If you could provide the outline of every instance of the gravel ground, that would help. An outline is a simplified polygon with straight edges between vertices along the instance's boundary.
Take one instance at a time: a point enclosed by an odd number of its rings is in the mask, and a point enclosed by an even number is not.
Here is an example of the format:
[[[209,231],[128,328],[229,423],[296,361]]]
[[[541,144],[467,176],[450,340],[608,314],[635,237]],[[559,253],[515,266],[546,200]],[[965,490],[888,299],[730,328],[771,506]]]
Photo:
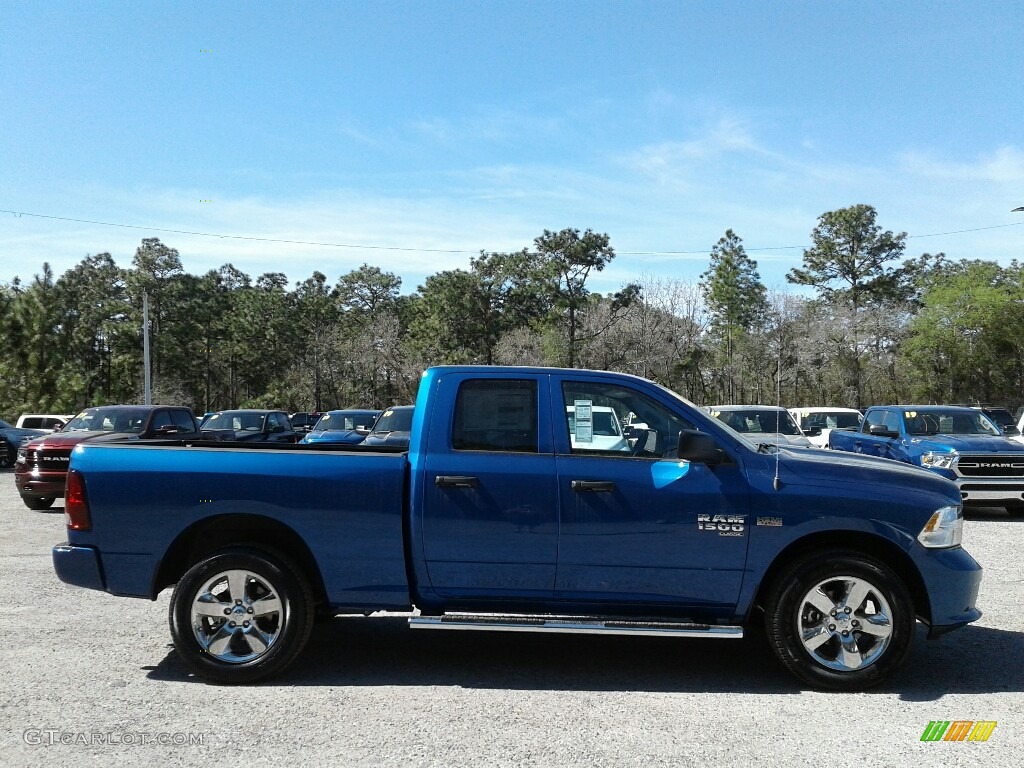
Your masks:
[[[920,632],[906,665],[885,687],[861,694],[827,694],[804,689],[775,662],[759,633],[740,641],[410,631],[401,618],[339,618],[319,624],[306,652],[288,673],[266,684],[242,688],[209,686],[190,677],[169,644],[166,591],[154,604],[66,586],[53,575],[49,548],[64,540],[62,507],[40,514],[22,506],[8,470],[0,472],[0,570],[9,598],[0,608],[4,636],[0,696],[0,766],[75,766],[227,764],[365,766],[788,766],[1024,766],[1024,564],[1024,521],[1009,519],[1001,509],[969,517],[964,545],[985,567],[979,623],[931,642]],[[933,720],[997,721],[988,742],[920,742],[925,727]]]

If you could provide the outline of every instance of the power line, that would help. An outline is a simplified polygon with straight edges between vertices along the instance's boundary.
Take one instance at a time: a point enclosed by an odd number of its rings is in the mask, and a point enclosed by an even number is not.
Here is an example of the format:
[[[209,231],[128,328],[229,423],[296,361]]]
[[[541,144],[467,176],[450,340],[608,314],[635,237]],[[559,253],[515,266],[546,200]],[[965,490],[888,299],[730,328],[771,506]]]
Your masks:
[[[111,227],[224,239],[271,243],[304,245],[324,247],[407,252],[463,254],[478,254],[480,250],[418,248],[397,246],[385,246],[309,241],[214,233],[145,226],[58,216],[19,211],[0,209],[0,213],[8,213],[18,217],[26,216],[36,218]],[[1012,223],[928,234],[908,235],[906,239],[916,239],[955,235],[1024,225],[1024,221]],[[693,250],[625,251],[616,251],[620,255],[645,256],[704,255],[709,253],[710,249]],[[758,252],[788,250],[805,250],[808,245],[792,245],[788,246],[758,247],[743,247],[746,252]]]
[[[0,209],[0,213],[11,213],[18,217],[25,216],[54,220],[157,232],[189,235],[214,238],[274,243],[310,245],[314,246],[378,250],[443,253],[477,253],[477,251],[382,246],[319,242],[212,233],[107,222]]]

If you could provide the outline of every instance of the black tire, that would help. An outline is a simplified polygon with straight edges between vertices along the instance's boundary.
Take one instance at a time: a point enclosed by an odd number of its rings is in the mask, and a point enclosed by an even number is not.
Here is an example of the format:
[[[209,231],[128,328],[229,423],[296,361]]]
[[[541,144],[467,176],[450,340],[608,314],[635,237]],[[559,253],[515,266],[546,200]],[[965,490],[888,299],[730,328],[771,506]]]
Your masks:
[[[844,550],[829,550],[805,557],[784,570],[771,586],[765,605],[765,625],[770,646],[783,665],[799,679],[817,688],[847,691],[863,690],[877,685],[890,676],[906,657],[914,634],[915,616],[910,595],[898,576],[884,564],[861,553]]]
[[[1008,514],[1013,517],[1024,517],[1024,503],[1016,503],[1014,504],[1007,504],[1005,508]]]
[[[209,681],[230,684],[250,683],[280,673],[298,657],[307,642],[313,626],[315,602],[307,578],[285,557],[254,548],[245,547],[225,550],[207,555],[182,576],[173,592],[169,612],[170,629],[175,648],[187,666],[199,676]]]
[[[24,503],[29,509],[42,511],[51,508],[55,501],[55,497],[33,497],[23,496],[22,499]]]

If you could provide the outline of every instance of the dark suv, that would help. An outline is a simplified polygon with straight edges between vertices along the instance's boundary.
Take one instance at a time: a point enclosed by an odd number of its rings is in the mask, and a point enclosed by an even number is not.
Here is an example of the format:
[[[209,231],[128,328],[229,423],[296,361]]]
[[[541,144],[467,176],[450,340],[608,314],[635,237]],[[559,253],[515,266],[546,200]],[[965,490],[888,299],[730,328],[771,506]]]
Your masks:
[[[63,498],[65,482],[72,449],[82,441],[120,441],[159,438],[201,439],[200,429],[191,409],[179,406],[116,405],[91,408],[84,410],[67,423],[61,431],[34,439],[19,449],[15,466],[15,483],[24,503],[31,509],[41,510],[49,508],[57,498]]]

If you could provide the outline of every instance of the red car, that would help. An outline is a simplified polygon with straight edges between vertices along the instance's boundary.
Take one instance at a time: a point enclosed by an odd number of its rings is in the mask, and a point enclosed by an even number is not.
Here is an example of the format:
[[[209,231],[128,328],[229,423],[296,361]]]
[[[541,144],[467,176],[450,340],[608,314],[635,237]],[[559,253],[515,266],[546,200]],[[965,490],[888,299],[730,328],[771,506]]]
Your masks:
[[[56,499],[64,497],[65,481],[73,447],[84,441],[120,441],[167,437],[179,439],[202,439],[198,424],[190,408],[178,406],[117,405],[90,408],[81,412],[59,431],[30,441],[19,449],[15,465],[15,482],[23,501],[30,509],[41,510],[51,507]]]

